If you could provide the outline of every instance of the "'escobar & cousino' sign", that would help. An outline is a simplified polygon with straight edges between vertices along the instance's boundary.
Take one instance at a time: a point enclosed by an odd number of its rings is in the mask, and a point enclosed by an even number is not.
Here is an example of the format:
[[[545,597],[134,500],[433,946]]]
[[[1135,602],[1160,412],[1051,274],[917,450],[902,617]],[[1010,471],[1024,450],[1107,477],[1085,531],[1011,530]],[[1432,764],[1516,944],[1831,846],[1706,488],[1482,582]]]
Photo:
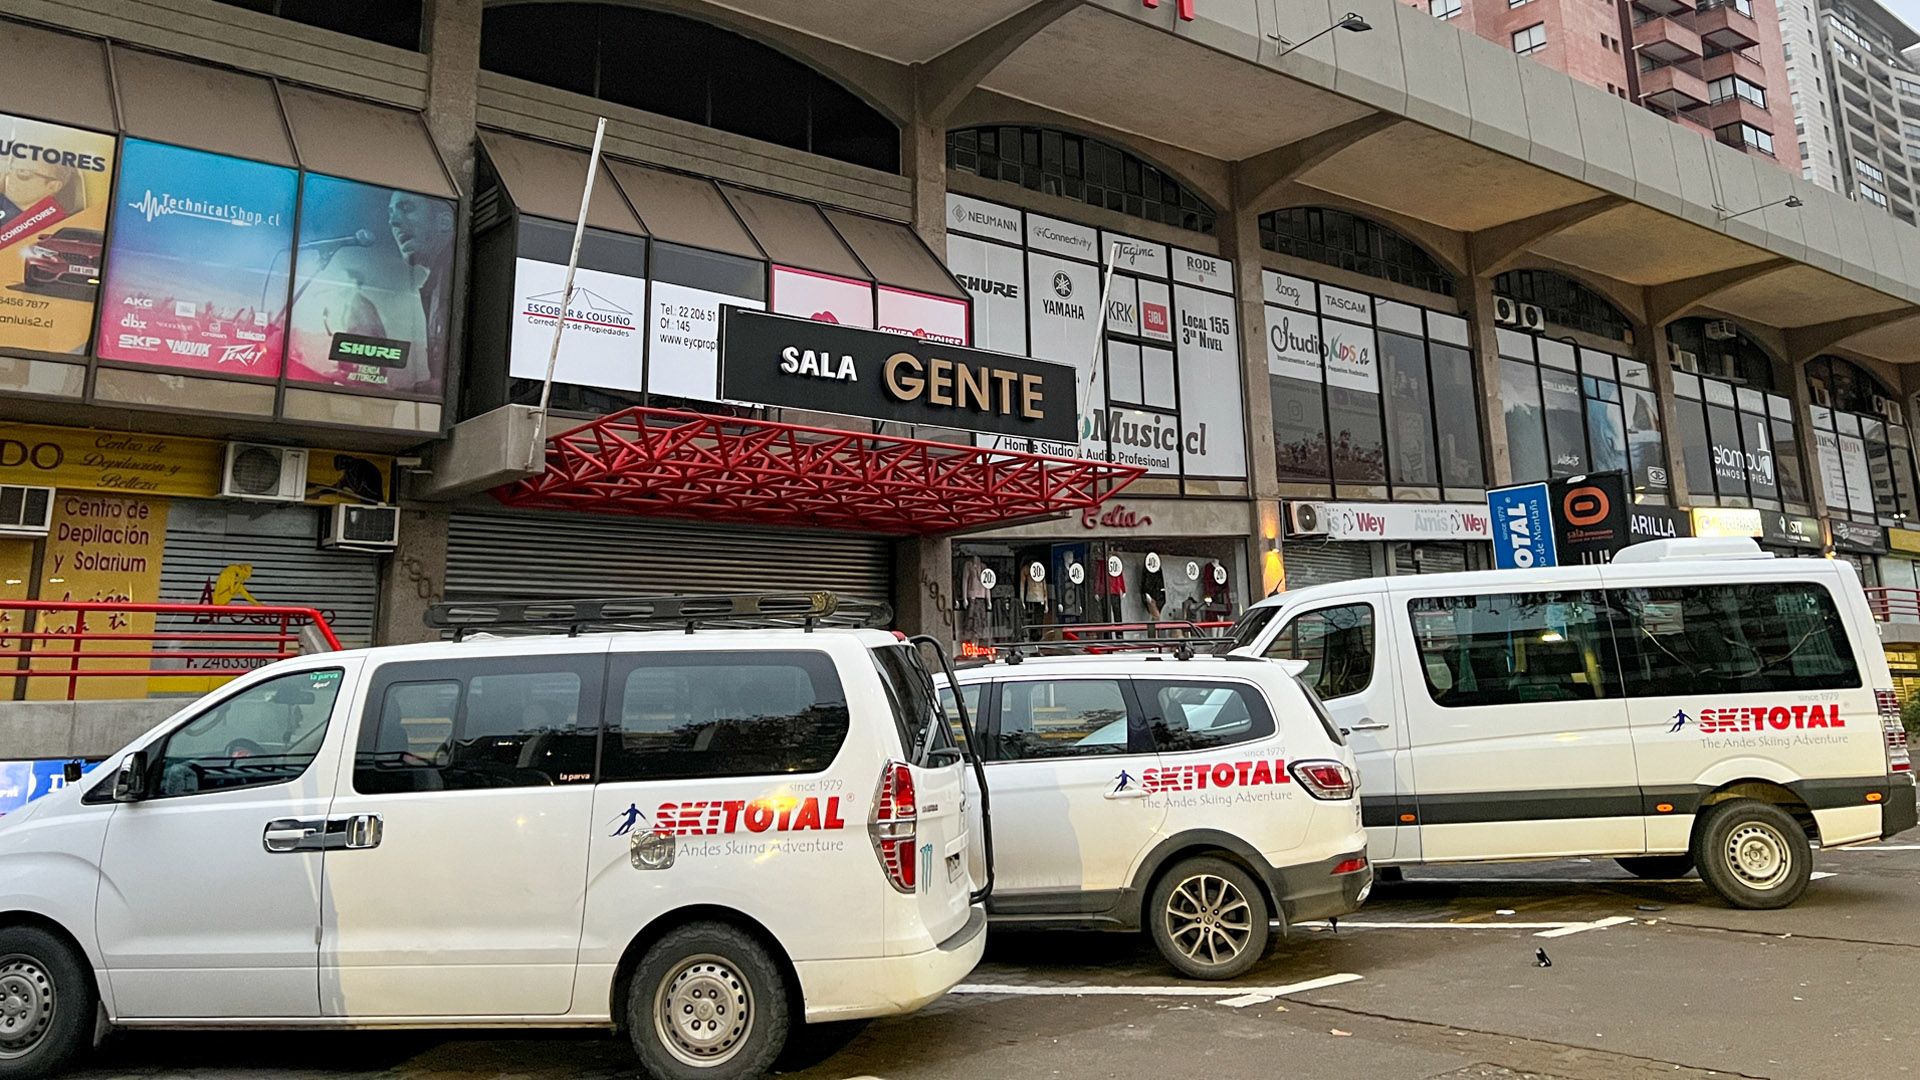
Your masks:
[[[897,423],[945,427],[1046,440],[1072,440],[1076,434],[1075,370],[1070,366],[936,342],[928,339],[727,307],[720,318],[721,396],[729,400],[857,416]]]

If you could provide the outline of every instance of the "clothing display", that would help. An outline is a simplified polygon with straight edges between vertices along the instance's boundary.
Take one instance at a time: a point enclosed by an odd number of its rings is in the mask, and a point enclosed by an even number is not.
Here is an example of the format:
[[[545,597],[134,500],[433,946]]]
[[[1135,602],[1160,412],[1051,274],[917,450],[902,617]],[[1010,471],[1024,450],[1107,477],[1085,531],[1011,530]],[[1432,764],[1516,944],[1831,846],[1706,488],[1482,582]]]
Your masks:
[[[1022,581],[1022,598],[1025,603],[1045,605],[1048,600],[1048,587],[1045,577],[1045,565],[1038,561],[1033,561],[1027,565]]]
[[[1163,572],[1159,569],[1149,569],[1144,573],[1141,587],[1143,596],[1155,612],[1163,610],[1166,601],[1167,591]]]

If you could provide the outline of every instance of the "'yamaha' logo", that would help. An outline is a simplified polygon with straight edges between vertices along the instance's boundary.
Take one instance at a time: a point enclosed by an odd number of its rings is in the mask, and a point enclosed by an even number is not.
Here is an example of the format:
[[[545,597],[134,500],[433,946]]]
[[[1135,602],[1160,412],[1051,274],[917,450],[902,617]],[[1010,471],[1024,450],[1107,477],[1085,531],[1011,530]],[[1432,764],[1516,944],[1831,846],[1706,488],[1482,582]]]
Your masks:
[[[1057,295],[1063,298],[1071,297],[1074,290],[1070,276],[1064,272],[1058,272],[1053,277],[1052,286]]]

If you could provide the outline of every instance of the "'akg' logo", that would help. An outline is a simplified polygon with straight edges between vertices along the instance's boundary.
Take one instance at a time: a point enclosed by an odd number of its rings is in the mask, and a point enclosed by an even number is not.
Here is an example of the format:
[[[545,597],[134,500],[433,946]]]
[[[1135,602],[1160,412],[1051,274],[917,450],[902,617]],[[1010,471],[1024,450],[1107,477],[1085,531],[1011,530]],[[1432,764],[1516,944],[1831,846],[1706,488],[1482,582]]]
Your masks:
[[[1071,278],[1064,272],[1057,272],[1054,276],[1052,282],[1053,289],[1057,295],[1063,298],[1071,297],[1073,290]]]

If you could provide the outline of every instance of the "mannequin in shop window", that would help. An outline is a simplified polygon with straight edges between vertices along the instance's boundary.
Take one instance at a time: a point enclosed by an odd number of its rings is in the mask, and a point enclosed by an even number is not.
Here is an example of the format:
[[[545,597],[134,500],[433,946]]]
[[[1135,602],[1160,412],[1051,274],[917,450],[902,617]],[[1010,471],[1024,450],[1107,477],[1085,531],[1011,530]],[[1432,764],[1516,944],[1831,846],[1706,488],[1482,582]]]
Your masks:
[[[1204,614],[1208,620],[1231,618],[1231,603],[1229,587],[1229,576],[1224,564],[1214,560],[1204,568],[1202,574],[1202,584],[1204,599]]]
[[[976,642],[984,642],[990,635],[990,590],[985,581],[986,565],[977,555],[968,557],[962,568],[961,593],[963,604],[962,638]]]
[[[1111,623],[1124,621],[1124,606],[1123,602],[1126,591],[1124,567],[1117,555],[1109,555],[1106,567],[1107,571],[1103,601],[1105,621]]]
[[[1038,626],[1046,622],[1046,607],[1049,599],[1045,563],[1033,559],[1023,569],[1021,584],[1021,598],[1024,605],[1025,625]]]
[[[1063,621],[1078,622],[1083,616],[1085,609],[1084,589],[1085,569],[1070,553],[1063,557],[1063,571],[1058,586],[1060,598],[1059,613]],[[1075,570],[1079,571],[1077,582]]]
[[[1167,593],[1161,560],[1157,553],[1150,552],[1145,559],[1145,572],[1142,576],[1141,587],[1141,594],[1147,610],[1149,623],[1162,621]]]

